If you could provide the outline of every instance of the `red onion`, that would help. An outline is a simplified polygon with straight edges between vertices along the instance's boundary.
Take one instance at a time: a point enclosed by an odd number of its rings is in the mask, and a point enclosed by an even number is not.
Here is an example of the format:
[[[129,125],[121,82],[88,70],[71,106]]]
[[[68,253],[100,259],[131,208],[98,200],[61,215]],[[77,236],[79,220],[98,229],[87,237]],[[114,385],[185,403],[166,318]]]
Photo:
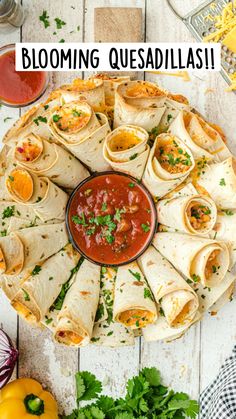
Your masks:
[[[12,375],[18,356],[18,351],[15,349],[11,340],[5,332],[1,329],[0,330],[0,388],[2,388],[10,379]]]

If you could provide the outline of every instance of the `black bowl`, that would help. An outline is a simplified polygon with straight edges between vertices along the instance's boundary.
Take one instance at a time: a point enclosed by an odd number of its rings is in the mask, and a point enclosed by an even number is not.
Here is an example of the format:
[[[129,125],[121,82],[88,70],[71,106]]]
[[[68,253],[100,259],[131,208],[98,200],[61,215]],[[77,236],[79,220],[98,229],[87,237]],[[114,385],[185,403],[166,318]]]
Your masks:
[[[122,266],[130,263],[134,261],[140,257],[147,249],[151,243],[156,232],[158,223],[157,220],[157,213],[155,204],[152,197],[150,193],[144,185],[138,180],[132,176],[125,173],[113,170],[115,171],[109,171],[97,172],[91,175],[78,184],[71,194],[68,201],[66,208],[66,225],[70,241],[75,249],[85,258],[91,262],[95,264],[100,266],[115,267]],[[138,184],[140,188],[141,188],[148,198],[153,211],[154,223],[153,221],[152,231],[148,240],[144,247],[140,250],[138,254],[131,258],[126,261],[119,263],[112,263],[110,264],[99,262],[86,255],[86,254],[78,245],[74,239],[73,234],[70,228],[69,217],[69,212],[72,200],[73,200],[74,196],[81,187],[86,183],[96,177],[107,175],[111,175],[109,174],[114,174],[127,177],[133,182]]]

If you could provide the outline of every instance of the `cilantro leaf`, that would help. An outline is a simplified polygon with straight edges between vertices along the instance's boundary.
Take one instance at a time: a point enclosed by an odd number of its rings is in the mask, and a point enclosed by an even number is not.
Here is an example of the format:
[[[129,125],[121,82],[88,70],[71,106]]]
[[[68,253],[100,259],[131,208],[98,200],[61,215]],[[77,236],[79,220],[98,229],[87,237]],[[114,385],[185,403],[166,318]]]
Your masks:
[[[102,386],[101,382],[96,379],[95,375],[94,375],[89,372],[83,371],[85,372],[79,372],[76,374],[76,378],[77,400],[78,405],[80,401],[88,401],[97,398],[98,394],[100,394],[102,390]]]
[[[145,378],[148,382],[150,386],[154,387],[158,387],[161,383],[161,379],[160,372],[154,367],[150,368],[143,368],[141,371],[141,373]]]

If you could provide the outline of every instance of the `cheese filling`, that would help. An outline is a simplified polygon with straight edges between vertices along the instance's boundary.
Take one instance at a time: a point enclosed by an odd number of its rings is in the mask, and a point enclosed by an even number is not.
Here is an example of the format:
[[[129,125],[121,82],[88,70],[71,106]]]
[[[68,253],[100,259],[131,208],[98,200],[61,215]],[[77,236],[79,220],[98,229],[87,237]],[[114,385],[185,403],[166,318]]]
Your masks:
[[[83,80],[78,78],[73,81],[71,85],[68,85],[67,90],[74,91],[83,92],[87,91],[92,90],[97,87],[96,83],[92,80]]]
[[[85,127],[90,119],[90,115],[87,113],[83,111],[78,107],[75,106],[74,108],[68,107],[61,108],[58,112],[53,115],[53,120],[59,130],[62,131],[66,132],[71,133],[75,132]]]
[[[74,332],[70,331],[60,331],[59,333],[58,331],[58,336],[62,342],[69,344],[71,344],[69,343],[77,345],[80,344],[83,340],[85,338],[79,335]]]
[[[190,169],[188,168],[192,165],[191,156],[171,137],[169,137],[168,140],[163,141],[157,144],[159,145],[155,152],[155,156],[163,169],[172,174],[179,173],[184,173]]]
[[[140,141],[140,140],[138,136],[137,136],[133,133],[125,131],[123,131],[113,136],[109,142],[109,147],[112,152],[117,152],[121,151],[128,150],[134,147],[141,142]]]
[[[144,327],[148,324],[152,323],[154,318],[154,314],[147,310],[137,309],[131,309],[123,312],[119,315],[119,319],[118,319],[120,322],[128,327],[135,326],[138,328]]]
[[[144,83],[137,83],[132,86],[128,87],[126,91],[126,96],[132,97],[135,98],[141,98],[150,97],[163,96],[164,94],[161,90],[154,86]]]
[[[192,201],[187,208],[187,216],[192,227],[196,230],[204,230],[207,226],[211,219],[211,211],[209,207],[205,205],[203,205],[199,202],[195,201]]]
[[[31,176],[26,170],[22,169],[14,169],[10,174],[7,179],[6,183],[8,190],[12,193],[19,199],[24,202],[25,202],[29,201],[33,194],[34,187],[33,182],[33,180]]]
[[[214,250],[210,255],[207,261],[205,268],[205,275],[206,279],[209,279],[212,275],[218,271],[220,267],[218,261],[218,257],[220,253],[220,250]]]
[[[21,145],[16,147],[15,154],[16,159],[21,162],[31,162],[37,159],[40,155],[42,151],[42,149],[38,144],[34,142],[29,138],[27,139],[21,143]]]

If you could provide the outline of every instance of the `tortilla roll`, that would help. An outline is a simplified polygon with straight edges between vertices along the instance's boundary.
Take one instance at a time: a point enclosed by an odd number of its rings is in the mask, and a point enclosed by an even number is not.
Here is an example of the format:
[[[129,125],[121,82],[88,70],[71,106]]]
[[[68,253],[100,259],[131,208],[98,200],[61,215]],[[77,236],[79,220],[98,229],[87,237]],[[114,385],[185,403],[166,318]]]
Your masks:
[[[8,236],[0,238],[0,274],[17,275],[22,271],[24,264],[24,257],[25,259],[24,250],[24,246],[20,238],[14,233],[12,233]]]
[[[92,332],[99,300],[100,278],[100,267],[86,260],[84,260],[75,278],[75,279],[66,295],[62,308],[58,316],[58,322],[54,336],[56,340],[69,346],[84,346],[88,344],[92,336]]]
[[[28,224],[29,225],[34,223],[37,217],[33,209],[22,204],[12,201],[0,201],[0,236],[2,237],[8,235],[10,224],[12,228],[12,221],[15,221],[14,222],[18,220]]]
[[[65,218],[65,210],[68,199],[68,195],[46,177],[39,177],[25,169],[17,167],[11,171],[6,180],[6,186],[12,198],[16,201],[32,207],[37,215],[44,221],[53,219],[64,220]]]
[[[71,271],[78,263],[80,256],[77,252],[73,250],[72,245],[68,244],[65,248],[45,261],[41,266],[37,266],[32,270],[31,274],[27,279],[22,281],[20,289],[12,299],[11,304],[19,314],[28,321],[37,324],[42,320],[57,297],[61,290],[62,285],[66,283],[71,275]]]
[[[216,222],[217,216],[217,209],[213,200],[203,195],[196,195],[179,197],[171,199],[165,199],[158,201],[157,206],[158,222],[166,226],[174,228],[179,231],[191,234],[208,234],[213,228]]]
[[[157,318],[157,309],[152,294],[144,277],[136,261],[131,263],[118,268],[117,276],[115,286],[115,290],[113,319],[127,327],[134,329],[142,328],[151,323],[155,322]]]
[[[229,248],[231,259],[231,266],[235,265],[236,259],[236,212],[228,209],[224,210],[218,211],[217,219],[214,228],[210,234],[210,237],[213,239],[225,241],[229,244]]]
[[[8,130],[3,139],[3,143],[10,145],[14,145],[18,142],[19,138],[24,137],[32,133],[50,141],[54,141],[54,139],[48,125],[49,120],[52,109],[60,105],[60,97],[46,103],[41,103],[32,107],[16,121],[16,123]]]
[[[168,93],[167,96],[165,103],[166,109],[161,119],[160,123],[158,127],[160,133],[162,132],[166,132],[171,124],[179,114],[180,112],[184,110],[188,111],[190,110],[190,106],[187,98],[181,95]]]
[[[169,132],[175,135],[178,135],[181,140],[189,147],[193,154],[195,158],[200,158],[204,156],[206,158],[217,161],[221,161],[231,156],[232,155],[225,144],[221,136],[218,131],[205,121],[198,115],[191,112],[184,112],[182,111],[171,124],[169,128]]]
[[[58,90],[62,96],[63,101],[66,103],[77,101],[85,101],[93,108],[95,112],[104,112],[105,108],[105,95],[104,91],[103,80],[99,79],[91,79],[85,80],[77,78],[78,79],[73,80],[71,84],[61,86]]]
[[[94,325],[93,334],[91,341],[95,345],[115,348],[117,347],[134,345],[134,333],[131,329],[126,327],[122,324],[113,321],[113,316],[114,294],[116,274],[116,270],[112,268],[108,267],[101,267],[101,292],[104,299],[104,304],[107,311],[108,317],[101,322]]]
[[[57,109],[52,115],[49,124],[52,132],[61,144],[62,144],[81,161],[94,171],[103,171],[109,169],[109,166],[103,156],[103,143],[107,134],[110,132],[110,127],[107,118],[104,114],[95,114],[91,106],[84,102],[71,102]]]
[[[46,176],[55,183],[60,186],[66,188],[73,189],[84,179],[89,176],[89,172],[76,158],[63,148],[55,144],[49,142],[34,134],[29,134],[29,135],[19,140],[16,145],[14,151],[14,157],[18,165],[38,175]]]
[[[231,157],[222,162],[205,166],[204,169],[198,178],[196,187],[199,186],[208,193],[215,202],[218,207],[223,208],[232,209],[236,209],[236,162],[234,158]]]
[[[201,283],[207,287],[213,287],[219,284],[224,278],[230,264],[229,251],[227,245],[223,242],[185,234],[162,232],[155,235],[153,242],[153,244],[158,251],[165,257],[184,275],[194,282]]]
[[[118,170],[140,179],[142,177],[148,156],[149,152],[149,146],[147,145],[148,137],[148,133],[144,129],[130,125],[126,125],[117,128],[109,134],[106,138],[103,151],[104,157],[108,163],[114,170]]]
[[[110,106],[113,107],[115,102],[115,92],[119,84],[123,82],[127,82],[131,80],[129,76],[122,76],[110,75],[105,73],[101,73],[95,75],[90,78],[93,80],[103,80],[103,84],[105,97],[105,102],[106,106]]]
[[[198,297],[189,285],[163,256],[151,245],[146,252],[141,256],[139,260],[142,271],[147,279],[148,283],[156,301],[160,304],[168,323],[172,327],[178,327],[190,323],[195,316],[199,306]]]
[[[131,124],[139,126],[149,131],[158,126],[166,108],[165,106],[166,92],[153,83],[138,80],[120,83],[115,93],[114,123],[114,129],[121,125]]]
[[[167,134],[158,135],[150,152],[143,178],[143,182],[154,197],[155,196],[157,200],[162,197],[174,189],[184,181],[194,167],[195,163],[191,151],[186,146],[178,137]]]

